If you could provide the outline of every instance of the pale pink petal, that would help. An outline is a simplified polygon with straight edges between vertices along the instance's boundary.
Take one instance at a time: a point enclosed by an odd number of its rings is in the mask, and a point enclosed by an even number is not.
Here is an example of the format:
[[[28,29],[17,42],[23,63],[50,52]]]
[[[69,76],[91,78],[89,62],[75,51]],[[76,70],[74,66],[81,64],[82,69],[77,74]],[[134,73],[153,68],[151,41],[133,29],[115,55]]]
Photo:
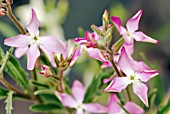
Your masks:
[[[131,114],[144,114],[144,110],[133,102],[129,102],[131,101],[127,102],[124,106],[125,109]]]
[[[29,70],[33,70],[37,59],[40,55],[40,52],[36,43],[35,43],[31,45],[30,46],[27,52],[27,69]]]
[[[86,51],[87,51],[89,56],[102,62],[106,61],[106,60],[103,56],[99,49],[93,48],[87,48]]]
[[[134,39],[137,41],[144,42],[148,42],[157,44],[160,43],[156,40],[146,35],[142,32],[141,31],[139,32],[135,32],[133,35]]]
[[[103,81],[103,83],[107,83],[111,81],[117,74],[114,72],[115,73],[108,78],[105,78]]]
[[[131,82],[129,78],[130,77],[117,77],[113,79],[113,80],[105,90],[105,91],[110,92],[120,92],[128,86]]]
[[[134,16],[129,20],[128,20],[126,24],[127,30],[131,33],[136,32],[134,31],[138,30],[139,22],[140,19],[142,14],[142,10],[140,10],[134,15],[136,16]]]
[[[60,53],[60,54],[65,52],[67,50],[65,44],[64,46],[63,42],[60,41],[60,40],[53,36],[40,36],[38,39],[40,45],[41,45],[48,50],[52,51],[56,53]]]
[[[56,66],[54,58],[54,52],[48,50],[41,45],[39,46],[40,48],[45,54],[48,58],[50,62],[53,67],[57,67]]]
[[[68,58],[71,45],[71,40],[67,40],[66,47],[65,45],[66,49],[62,54],[64,58]]]
[[[148,106],[148,98],[147,97],[148,87],[144,84],[139,81],[135,81],[133,84],[133,90],[134,92],[141,100],[146,106],[147,108]]]
[[[120,31],[120,27],[122,23],[119,17],[114,16],[110,16],[112,17],[110,18],[113,23],[118,31],[119,33]]]
[[[33,39],[29,36],[25,35],[20,35],[22,34],[18,35],[14,37],[5,39],[4,44],[8,46],[16,47],[20,47],[24,48],[30,44]]]
[[[70,95],[62,93],[60,93],[56,91],[55,90],[55,94],[62,104],[64,106],[71,108],[76,108],[78,105],[76,101],[74,100],[76,99],[72,99],[74,98]]]
[[[127,76],[134,75],[134,69],[133,71],[134,63],[134,62],[132,58],[129,54],[127,54],[125,47],[122,47],[121,51],[120,55],[121,54],[118,61],[118,65],[120,68]]]
[[[118,104],[120,101],[116,95],[117,94],[112,93],[110,96],[110,98],[108,104],[108,114],[113,114],[117,113],[121,111],[121,108]]]
[[[83,102],[85,94],[85,89],[81,82],[80,82],[77,80],[76,79],[73,83],[72,88],[72,93],[74,97],[76,99],[76,103],[77,102],[80,104]]]
[[[84,109],[89,112],[94,113],[104,113],[108,112],[108,108],[105,106],[98,103],[92,103],[88,104],[83,104]]]
[[[126,40],[127,35],[125,34],[127,34],[127,30],[122,26],[120,26],[120,29],[119,34],[122,35]],[[125,37],[125,35],[126,35],[126,36]]]
[[[143,82],[148,82],[146,81],[151,80],[149,79],[159,74],[157,70],[148,70],[150,71],[146,71],[136,72],[135,75],[137,75],[139,79]]]
[[[84,111],[81,109],[77,109],[76,114],[84,114]]]
[[[37,18],[36,13],[33,8],[31,11],[31,17],[29,22],[26,27],[26,28],[29,32],[31,36],[39,36],[39,32],[38,27],[39,29],[40,23],[38,19]]]
[[[75,63],[82,54],[83,47],[81,45],[79,48],[75,50],[72,56],[72,58],[70,62],[70,67]]]
[[[132,55],[134,52],[134,45],[133,40],[131,44],[124,43],[122,46],[124,46],[126,50],[126,52],[130,55]]]
[[[150,70],[151,70],[143,61],[137,62],[139,61],[134,61],[134,70],[137,71]]]
[[[28,46],[24,48],[16,48],[14,54],[16,58],[21,58],[25,53],[26,55],[27,49],[28,51]]]

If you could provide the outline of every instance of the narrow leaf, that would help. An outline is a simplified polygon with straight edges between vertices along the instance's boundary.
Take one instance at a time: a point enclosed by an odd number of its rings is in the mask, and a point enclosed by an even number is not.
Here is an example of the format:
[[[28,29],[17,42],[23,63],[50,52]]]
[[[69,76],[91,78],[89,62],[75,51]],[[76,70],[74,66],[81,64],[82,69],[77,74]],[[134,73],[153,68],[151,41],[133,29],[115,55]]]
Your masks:
[[[35,112],[44,112],[42,113],[46,112],[50,112],[59,108],[61,108],[56,105],[52,104],[35,104],[31,106],[30,105],[29,109]]]
[[[7,99],[5,100],[6,106],[5,105],[6,113],[7,114],[11,114],[12,109],[13,109],[12,105],[12,101],[13,91],[10,91],[8,94]]]

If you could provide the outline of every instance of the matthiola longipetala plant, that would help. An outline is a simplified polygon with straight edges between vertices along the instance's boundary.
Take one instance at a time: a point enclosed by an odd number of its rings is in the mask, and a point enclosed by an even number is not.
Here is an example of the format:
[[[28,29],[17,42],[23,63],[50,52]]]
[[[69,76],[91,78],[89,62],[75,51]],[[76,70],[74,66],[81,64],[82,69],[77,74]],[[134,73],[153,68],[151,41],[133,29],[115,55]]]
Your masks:
[[[92,24],[91,27],[93,31],[84,30],[80,31],[80,36],[71,40],[70,38],[66,41],[61,41],[57,35],[45,34],[49,29],[41,35],[41,24],[42,16],[39,22],[37,10],[33,7],[30,9],[31,15],[27,25],[24,28],[14,15],[11,8],[11,4],[13,4],[13,0],[0,1],[0,14],[1,18],[6,15],[9,17],[21,33],[15,36],[12,36],[8,38],[4,38],[4,45],[11,47],[5,54],[2,48],[0,48],[0,81],[3,85],[0,89],[0,98],[7,99],[5,100],[6,106],[6,114],[11,114],[13,109],[12,98],[31,101],[33,104],[28,108],[32,111],[48,114],[123,114],[137,114],[152,113],[165,114],[169,108],[169,103],[162,105],[162,102],[158,102],[155,106],[155,98],[160,88],[151,88],[149,82],[159,74],[158,70],[154,69],[147,61],[146,57],[143,55],[140,61],[133,57],[134,53],[139,54],[135,49],[134,45],[135,41],[142,42],[147,42],[155,44],[159,44],[157,40],[146,35],[141,31],[139,31],[139,22],[143,11],[139,10],[132,18],[127,21],[126,28],[124,28],[120,18],[116,16],[109,16],[109,11],[105,10],[102,17],[102,25],[98,26]],[[92,80],[87,80],[91,83],[87,87],[80,76],[83,75],[83,70],[86,70],[97,67],[101,70],[95,71],[95,75]],[[27,62],[27,71],[23,68],[18,60],[20,58],[25,55],[28,57],[23,59]],[[11,76],[21,88],[19,89],[3,77]],[[97,66],[93,64],[89,68],[87,64],[92,61],[97,61]],[[114,36],[117,31],[120,37],[119,39]],[[63,0],[53,1],[53,3],[58,4]],[[45,23],[50,23],[47,15]],[[85,58],[84,52],[87,53],[89,57]],[[81,82],[77,79],[75,79],[78,74]],[[62,10],[59,10],[58,14],[62,14]],[[14,57],[13,55],[13,51],[15,48]],[[54,9],[46,9],[51,11]],[[42,5],[44,6],[46,2]]]

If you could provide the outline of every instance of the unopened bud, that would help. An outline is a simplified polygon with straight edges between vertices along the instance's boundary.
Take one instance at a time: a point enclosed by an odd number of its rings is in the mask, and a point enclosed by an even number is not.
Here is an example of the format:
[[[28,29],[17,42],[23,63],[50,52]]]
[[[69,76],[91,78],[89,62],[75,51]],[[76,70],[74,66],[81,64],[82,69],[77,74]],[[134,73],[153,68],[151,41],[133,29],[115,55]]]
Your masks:
[[[91,25],[91,29],[95,32],[101,37],[103,38],[104,36],[104,34],[99,30],[97,26],[93,25]]]
[[[7,14],[7,12],[2,8],[0,8],[0,16],[3,16]]]
[[[105,10],[104,15],[103,13],[103,18],[107,23],[108,19],[108,10]]]
[[[12,4],[13,2],[13,0],[7,0],[5,1],[9,4]]]
[[[121,48],[125,41],[125,40],[126,39],[122,38],[120,39],[114,44],[113,44],[112,48],[111,48],[114,54],[118,53],[119,49]]]
[[[45,65],[41,65],[41,67],[42,71],[39,71],[41,72],[39,73],[47,78],[53,75],[51,71],[50,67],[49,67]]]

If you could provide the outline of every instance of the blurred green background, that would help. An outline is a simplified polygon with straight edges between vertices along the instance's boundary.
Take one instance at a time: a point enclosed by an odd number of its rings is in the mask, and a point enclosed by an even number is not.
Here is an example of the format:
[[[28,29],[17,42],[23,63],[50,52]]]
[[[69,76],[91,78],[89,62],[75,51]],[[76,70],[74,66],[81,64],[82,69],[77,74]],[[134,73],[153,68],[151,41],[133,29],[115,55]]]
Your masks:
[[[77,31],[80,26],[85,30],[92,31],[90,27],[93,23],[98,26],[102,25],[102,15],[105,9],[108,9],[110,16],[113,15],[119,16],[122,20],[124,26],[128,19],[132,17],[139,9],[143,9],[143,13],[142,17],[140,21],[140,26],[139,30],[141,30],[145,33],[151,37],[158,40],[161,43],[157,45],[147,43],[135,42],[135,53],[134,55],[135,59],[140,60],[144,57],[140,56],[144,53],[148,60],[148,65],[151,67],[159,70],[160,74],[159,76],[163,84],[163,88],[165,89],[160,92],[168,93],[170,86],[169,80],[170,80],[170,31],[170,6],[169,8],[170,0],[29,0],[14,0],[14,4],[12,6],[15,14],[24,26],[26,25],[29,19],[30,11],[33,7],[36,11],[41,24],[40,30],[40,34],[43,35],[47,34],[54,35],[64,41],[68,39],[73,39],[80,36]],[[83,81],[87,86],[95,73],[101,68],[96,61],[90,58],[81,57],[79,61],[74,65],[72,70],[68,71],[71,82],[76,79]],[[0,45],[7,51],[8,47],[3,45],[3,42],[6,37],[11,37],[20,33],[6,15],[5,17],[0,17]],[[25,114],[35,114],[28,109],[29,103],[17,101],[14,101],[14,107],[13,114],[20,114],[22,111]],[[3,114],[5,113],[4,106],[4,101],[0,101],[0,113]],[[26,68],[25,56],[20,59],[20,60],[24,68]],[[120,37],[115,29],[113,41],[115,41]],[[14,83],[12,79],[10,83]],[[157,83],[152,81],[151,81],[151,83]]]

